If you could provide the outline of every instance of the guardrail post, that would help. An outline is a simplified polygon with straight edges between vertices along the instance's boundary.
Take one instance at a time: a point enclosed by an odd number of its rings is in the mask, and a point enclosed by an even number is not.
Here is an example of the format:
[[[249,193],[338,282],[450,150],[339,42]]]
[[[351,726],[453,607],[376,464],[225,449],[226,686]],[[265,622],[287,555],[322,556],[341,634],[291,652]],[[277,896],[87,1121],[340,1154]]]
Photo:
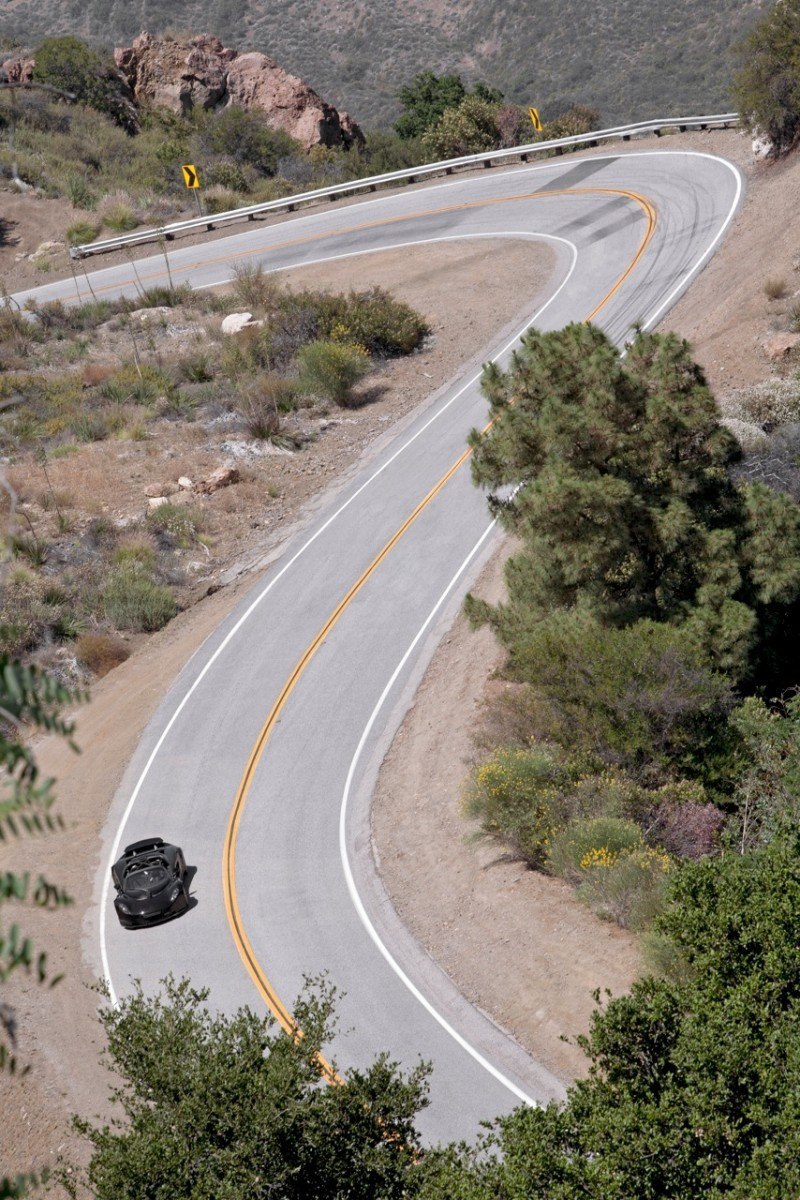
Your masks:
[[[209,230],[218,229],[224,224],[243,219],[252,222],[256,216],[274,212],[293,212],[307,203],[320,202],[327,198],[333,203],[344,196],[368,191],[374,193],[380,186],[395,186],[441,175],[451,176],[458,169],[474,169],[481,165],[486,169],[516,160],[527,164],[532,156],[560,157],[567,151],[585,147],[594,148],[602,143],[618,139],[629,143],[635,135],[650,134],[660,138],[665,131],[694,129],[727,128],[740,124],[738,114],[729,113],[668,120],[635,123],[554,140],[558,143],[537,141],[521,147],[512,147],[419,166],[406,173],[401,170],[295,195],[292,200],[280,199],[215,214],[213,223],[203,216],[80,245],[70,252],[73,258],[84,258],[94,254],[157,240],[173,241],[177,233],[190,233],[205,226]]]

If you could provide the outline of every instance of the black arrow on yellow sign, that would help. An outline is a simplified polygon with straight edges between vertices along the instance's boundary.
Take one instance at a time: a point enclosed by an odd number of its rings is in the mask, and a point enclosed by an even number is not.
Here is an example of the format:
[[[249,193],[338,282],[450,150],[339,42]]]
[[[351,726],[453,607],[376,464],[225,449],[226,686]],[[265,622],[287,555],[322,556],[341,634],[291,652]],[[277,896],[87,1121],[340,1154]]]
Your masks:
[[[200,185],[196,167],[193,165],[187,164],[182,166],[182,170],[185,186],[190,189],[198,189]]]

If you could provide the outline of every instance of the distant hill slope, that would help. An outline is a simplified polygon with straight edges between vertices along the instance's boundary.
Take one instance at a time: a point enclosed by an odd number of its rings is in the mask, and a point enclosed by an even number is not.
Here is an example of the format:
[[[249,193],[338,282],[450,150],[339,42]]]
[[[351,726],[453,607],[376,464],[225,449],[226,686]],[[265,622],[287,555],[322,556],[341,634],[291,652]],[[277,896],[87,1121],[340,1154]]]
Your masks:
[[[598,107],[606,123],[656,116],[727,108],[732,45],[770,3],[766,0],[613,0],[507,0],[229,0],[55,0],[7,0],[0,9],[0,34],[31,44],[50,34],[72,32],[97,44],[123,44],[145,28],[155,33],[171,30],[215,33],[237,49],[261,49],[368,127],[391,124],[397,114],[396,91],[418,71],[459,72],[470,82],[483,80],[501,88],[511,102],[537,104],[547,117],[574,101]]]

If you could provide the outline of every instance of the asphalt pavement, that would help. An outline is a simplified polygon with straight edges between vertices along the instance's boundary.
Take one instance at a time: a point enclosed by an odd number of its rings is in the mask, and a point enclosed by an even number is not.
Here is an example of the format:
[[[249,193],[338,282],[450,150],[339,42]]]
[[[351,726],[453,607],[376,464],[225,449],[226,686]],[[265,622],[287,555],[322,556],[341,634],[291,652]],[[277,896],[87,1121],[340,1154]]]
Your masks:
[[[210,988],[212,1002],[226,1011],[245,1003],[263,1009],[265,995],[290,1008],[306,977],[325,971],[341,991],[339,1030],[329,1051],[339,1069],[367,1065],[382,1049],[408,1067],[423,1058],[432,1062],[431,1104],[419,1122],[429,1142],[474,1136],[480,1123],[517,1105],[563,1097],[564,1086],[485,1015],[473,1008],[398,921],[376,875],[370,847],[369,800],[378,766],[435,646],[494,544],[484,497],[470,482],[468,462],[447,474],[463,455],[468,429],[485,424],[486,408],[475,377],[481,359],[507,359],[511,346],[476,347],[476,359],[348,483],[332,491],[311,524],[293,537],[235,611],[188,663],[155,713],[111,806],[93,921],[97,960],[118,996],[129,990],[132,976],[152,989],[169,970]],[[742,196],[739,172],[720,158],[698,153],[649,151],[557,159],[535,166],[491,171],[328,210],[322,209],[202,245],[168,250],[172,281],[203,288],[230,278],[236,262],[261,261],[271,270],[439,239],[509,236],[544,239],[556,250],[550,299],[535,313],[530,299],[527,321],[549,330],[591,315],[621,345],[637,324],[654,325],[695,277],[724,235]],[[197,904],[185,917],[160,927],[132,934],[119,928],[109,898],[108,864],[120,845],[154,833],[181,844],[197,872],[193,886]],[[167,280],[164,255],[130,264],[90,272],[93,294],[110,297]],[[72,279],[35,289],[36,298],[76,299],[76,283]],[[77,287],[89,293],[81,270]]]

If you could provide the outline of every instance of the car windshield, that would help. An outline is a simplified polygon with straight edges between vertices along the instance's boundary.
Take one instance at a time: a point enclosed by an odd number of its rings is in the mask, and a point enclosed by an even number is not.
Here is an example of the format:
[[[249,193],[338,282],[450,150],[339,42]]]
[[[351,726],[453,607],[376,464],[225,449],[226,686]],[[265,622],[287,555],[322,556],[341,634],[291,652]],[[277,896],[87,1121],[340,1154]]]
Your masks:
[[[126,877],[124,889],[128,895],[138,894],[147,894],[161,889],[169,880],[169,873],[163,865],[152,865],[134,871]]]

